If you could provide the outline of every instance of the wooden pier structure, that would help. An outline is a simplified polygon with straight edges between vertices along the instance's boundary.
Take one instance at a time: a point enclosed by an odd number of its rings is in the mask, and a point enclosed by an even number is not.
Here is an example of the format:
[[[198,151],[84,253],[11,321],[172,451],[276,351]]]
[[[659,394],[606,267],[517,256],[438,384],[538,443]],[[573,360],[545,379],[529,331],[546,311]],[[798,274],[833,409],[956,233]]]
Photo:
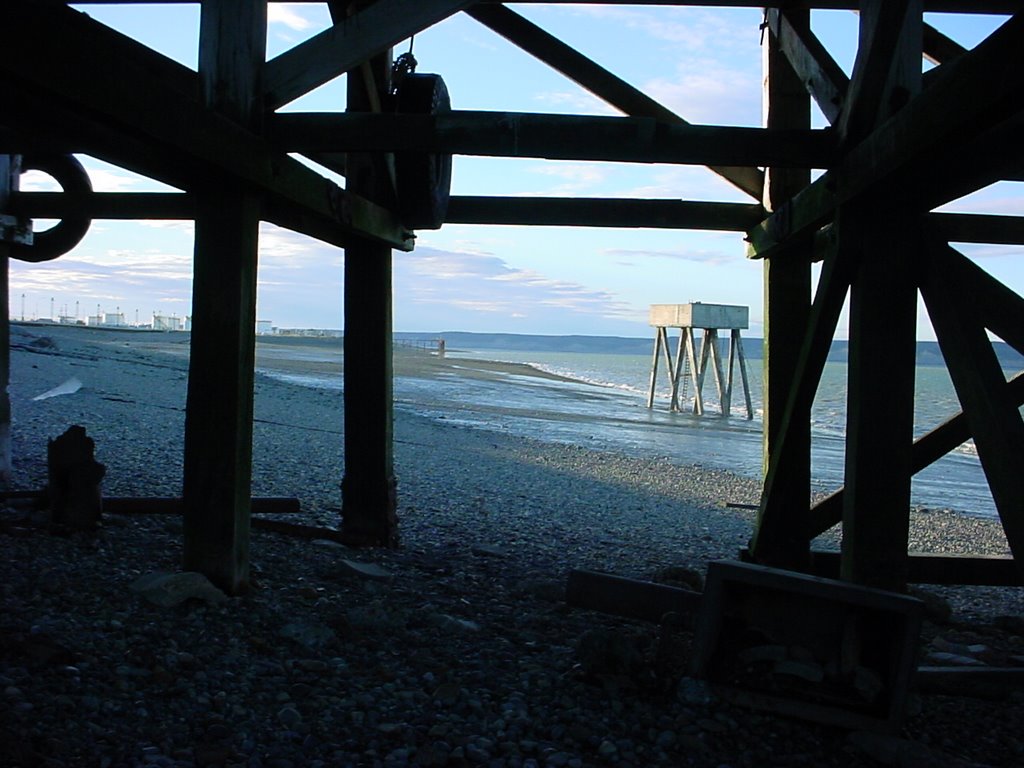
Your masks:
[[[656,329],[647,407],[654,408],[659,360],[664,357],[670,388],[670,411],[681,412],[680,399],[686,400],[687,385],[692,383],[693,391],[692,413],[704,416],[704,382],[710,365],[720,404],[721,415],[728,417],[731,413],[731,405],[735,367],[739,368],[748,420],[754,417],[745,357],[740,331],[749,327],[749,308],[744,306],[705,304],[697,302],[691,304],[651,305],[649,324]],[[718,330],[729,331],[724,371]],[[671,349],[668,328],[679,328],[679,333],[674,361]],[[694,329],[702,330],[699,352]]]
[[[987,333],[1024,352],[1024,299],[962,253],[953,242],[1024,244],[1024,217],[941,213],[940,207],[1000,180],[1024,181],[1024,2],[1020,0],[719,0],[658,0],[657,5],[768,6],[749,43],[763,47],[765,126],[695,125],[505,4],[491,0],[328,0],[333,25],[267,60],[267,0],[202,0],[196,71],[75,10],[108,0],[9,0],[0,6],[4,43],[0,48],[0,340],[0,477],[10,468],[7,259],[42,262],[71,251],[94,219],[185,219],[195,221],[192,341],[184,455],[184,563],[234,594],[248,586],[256,266],[260,221],[268,221],[345,249],[345,356],[361,362],[344,368],[345,438],[342,531],[350,542],[393,547],[398,541],[392,441],[391,252],[413,249],[415,231],[448,223],[638,227],[731,231],[743,236],[764,280],[764,488],[749,556],[760,563],[800,571],[811,567],[811,539],[832,526],[842,525],[841,578],[864,585],[903,590],[909,577],[908,533],[912,475],[969,437],[976,444],[1018,571],[1024,570],[1024,389],[1001,372]],[[457,111],[438,75],[406,80],[392,65],[392,46],[460,12],[610,104],[621,116]],[[664,199],[592,199],[449,196],[451,155],[708,166],[747,197],[746,202]],[[810,409],[847,296],[850,344],[845,486],[821,504],[810,506]],[[963,409],[917,441],[913,439],[915,340],[918,296],[923,297]],[[814,9],[859,11],[857,60],[847,74],[812,30],[811,15]],[[181,192],[95,192],[74,153],[83,153],[172,186]],[[926,22],[925,12],[1005,14],[993,33],[968,49]],[[328,113],[279,112],[281,106],[347,72],[347,100]],[[17,179],[25,168],[44,168],[62,184],[61,193],[20,192]],[[344,189],[293,156],[297,153],[347,177]],[[33,233],[31,218],[60,219],[48,233]],[[812,128],[812,100],[829,125]],[[812,291],[812,263],[822,264]]]

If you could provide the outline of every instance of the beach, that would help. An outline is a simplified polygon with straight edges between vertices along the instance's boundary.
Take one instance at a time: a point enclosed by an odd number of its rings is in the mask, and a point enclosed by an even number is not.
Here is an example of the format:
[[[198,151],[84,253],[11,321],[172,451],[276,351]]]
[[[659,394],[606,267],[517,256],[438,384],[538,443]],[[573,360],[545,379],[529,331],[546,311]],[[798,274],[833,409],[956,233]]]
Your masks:
[[[52,537],[21,507],[5,511],[1,687],[8,712],[0,736],[15,747],[0,756],[5,765],[163,765],[332,766],[336,765],[645,766],[879,765],[878,755],[840,729],[774,717],[728,704],[685,676],[686,632],[674,639],[680,666],[658,668],[659,627],[565,607],[562,592],[570,569],[587,569],[662,581],[682,567],[702,574],[710,560],[735,557],[751,536],[753,511],[761,490],[756,479],[715,467],[687,465],[483,428],[481,424],[399,406],[394,424],[400,549],[366,551],[254,529],[250,546],[254,588],[243,598],[162,608],[143,601],[129,586],[144,573],[180,570],[181,522],[173,516],[107,515],[97,536]],[[106,469],[105,496],[180,496],[188,335],[15,324],[12,333],[13,488],[40,489],[45,483],[46,442],[73,424],[85,426]],[[332,359],[321,340],[262,340],[257,349],[252,495],[298,497],[303,512],[286,520],[308,525],[338,526],[343,450],[340,340]],[[1022,700],[916,696],[903,735],[917,754],[939,765],[1018,765],[1024,758]],[[1019,588],[933,588],[927,591],[950,604],[952,620],[926,622],[922,655],[949,646],[986,645],[991,664],[1024,655],[1024,599]],[[1007,554],[999,522],[940,510],[918,510],[912,516],[911,549],[947,553]],[[395,358],[396,381],[503,381],[509,375],[557,385],[560,376],[516,363],[441,358],[402,350]],[[582,637],[623,637],[636,662],[613,674],[594,670],[578,649]],[[33,399],[72,378],[82,383],[73,394]],[[310,386],[309,378],[334,380],[336,385]]]

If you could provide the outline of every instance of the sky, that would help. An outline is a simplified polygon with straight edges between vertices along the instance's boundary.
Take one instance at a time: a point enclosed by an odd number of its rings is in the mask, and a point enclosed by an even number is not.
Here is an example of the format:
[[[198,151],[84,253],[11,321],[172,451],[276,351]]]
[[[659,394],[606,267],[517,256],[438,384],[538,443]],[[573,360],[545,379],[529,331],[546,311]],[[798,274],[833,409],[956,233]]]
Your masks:
[[[749,305],[752,337],[763,334],[762,264],[747,259],[741,233],[622,229],[447,225],[437,231],[419,231],[414,252],[394,252],[394,326],[397,331],[431,334],[445,331],[654,336],[646,320],[649,304],[696,302]],[[694,123],[760,127],[762,71],[758,9],[556,5],[518,5],[513,8]],[[72,252],[46,264],[11,263],[11,314],[14,319],[121,312],[128,322],[148,322],[153,314],[190,315],[193,233],[191,222],[141,221],[95,221],[85,239]],[[416,36],[412,46],[421,71],[444,76],[455,109],[605,115],[618,115],[614,109],[461,13]],[[455,157],[451,194],[655,198],[750,203],[751,199],[705,168],[683,166]],[[265,223],[260,236],[257,316],[281,328],[343,328],[343,250]],[[85,6],[78,9],[193,69],[197,62],[199,6],[177,5]],[[271,3],[267,46],[269,59],[319,32],[330,23],[325,3]],[[857,15],[843,11],[816,11],[811,25],[847,73],[852,72],[857,36]],[[1024,261],[1021,247],[962,245],[960,249],[1013,289],[1024,293]],[[1024,184],[1003,182],[954,203],[942,210],[1024,215]],[[169,191],[169,187],[82,155],[97,191]],[[1002,23],[999,17],[926,14],[926,21],[969,48]],[[281,111],[342,111],[346,100],[343,76],[283,107]],[[49,178],[32,171],[21,178],[22,190],[57,189]],[[935,339],[923,307],[919,313],[918,338]],[[395,55],[410,49],[408,40],[395,47]],[[845,338],[845,319],[836,335]]]

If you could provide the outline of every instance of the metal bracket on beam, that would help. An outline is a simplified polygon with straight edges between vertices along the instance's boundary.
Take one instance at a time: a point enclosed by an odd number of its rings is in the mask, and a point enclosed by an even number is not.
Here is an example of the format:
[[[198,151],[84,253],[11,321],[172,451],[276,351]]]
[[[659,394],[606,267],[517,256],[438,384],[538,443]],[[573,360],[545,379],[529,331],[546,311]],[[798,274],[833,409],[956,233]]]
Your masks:
[[[34,241],[33,224],[31,219],[5,214],[0,214],[0,243],[11,245],[18,245],[31,246]]]

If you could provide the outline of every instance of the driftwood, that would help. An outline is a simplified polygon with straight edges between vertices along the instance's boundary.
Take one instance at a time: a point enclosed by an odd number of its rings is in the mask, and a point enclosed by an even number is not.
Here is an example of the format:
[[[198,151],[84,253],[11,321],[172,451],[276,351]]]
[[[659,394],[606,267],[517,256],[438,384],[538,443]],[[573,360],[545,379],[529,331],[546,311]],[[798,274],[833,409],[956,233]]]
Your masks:
[[[102,500],[100,484],[105,474],[105,466],[94,459],[95,442],[86,435],[85,427],[74,425],[59,437],[48,442],[48,474],[51,523],[56,528],[72,530],[91,530],[99,526],[102,510]]]

